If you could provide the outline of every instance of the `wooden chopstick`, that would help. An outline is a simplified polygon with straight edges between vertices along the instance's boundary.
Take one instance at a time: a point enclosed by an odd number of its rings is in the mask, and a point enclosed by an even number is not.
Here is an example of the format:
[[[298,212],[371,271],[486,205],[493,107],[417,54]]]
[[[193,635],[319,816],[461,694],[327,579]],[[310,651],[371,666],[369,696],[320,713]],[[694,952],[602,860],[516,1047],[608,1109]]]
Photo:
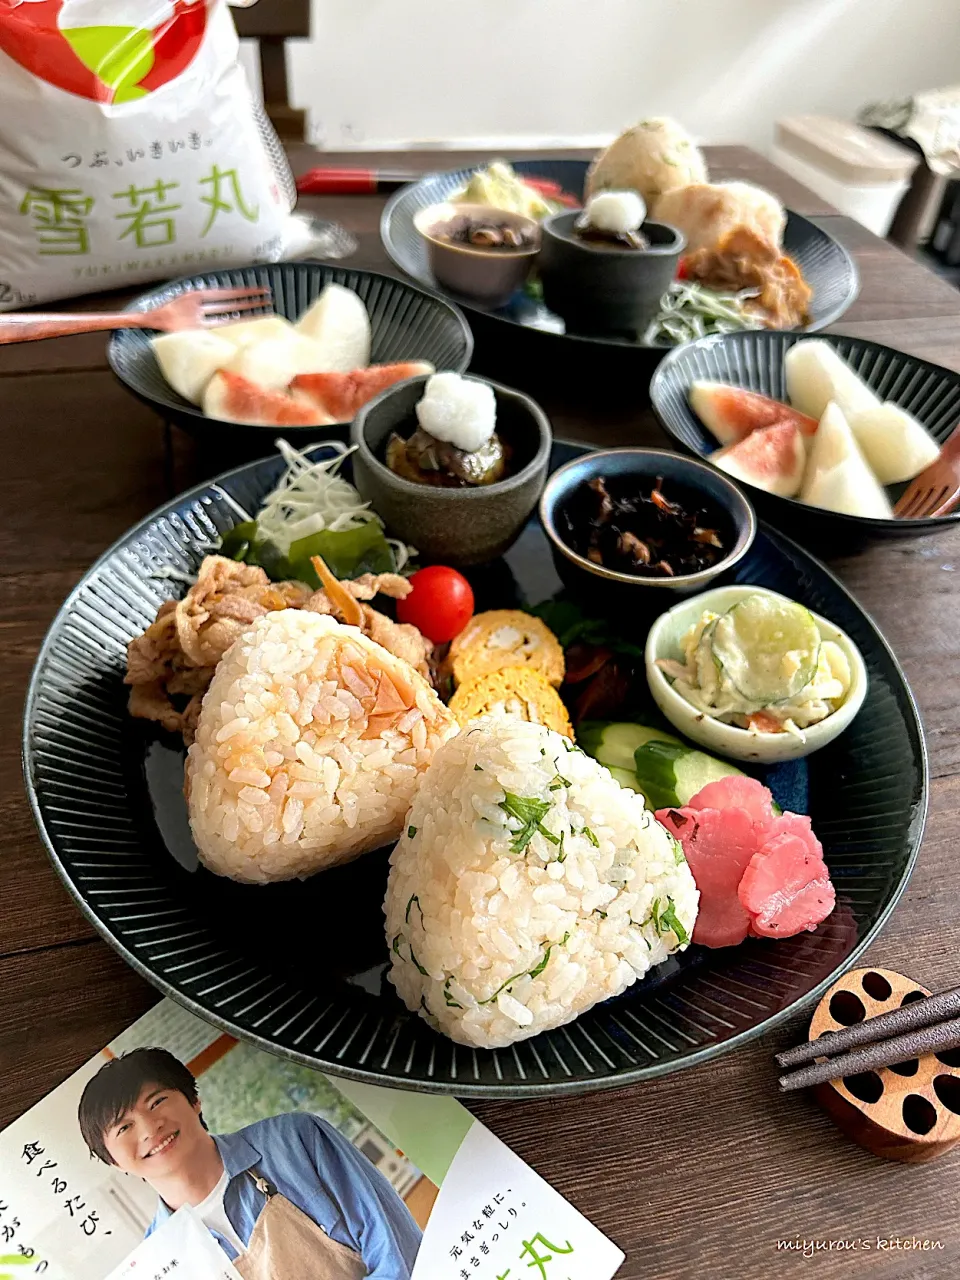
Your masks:
[[[960,1047],[960,1017],[865,1046],[835,1058],[805,1066],[779,1078],[780,1091],[785,1093],[868,1071],[877,1070],[931,1053],[943,1053]]]
[[[960,1017],[960,986],[941,993],[930,996],[866,1020],[839,1031],[825,1033],[815,1040],[806,1042],[776,1055],[776,1060],[781,1067],[793,1068],[821,1057],[833,1055],[942,1022],[948,1019]]]

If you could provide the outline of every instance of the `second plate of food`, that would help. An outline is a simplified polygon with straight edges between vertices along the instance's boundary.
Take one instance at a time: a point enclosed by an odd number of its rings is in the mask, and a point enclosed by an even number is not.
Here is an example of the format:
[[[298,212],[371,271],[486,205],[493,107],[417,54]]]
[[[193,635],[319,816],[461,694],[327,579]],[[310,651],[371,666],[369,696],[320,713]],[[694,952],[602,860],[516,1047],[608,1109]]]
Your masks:
[[[712,318],[699,295],[684,302],[684,282],[675,285],[671,304],[680,311],[663,314],[657,339],[615,330],[585,329],[572,322],[564,323],[544,306],[539,286],[518,287],[505,304],[492,306],[476,294],[469,295],[440,284],[431,263],[432,246],[420,220],[424,211],[467,193],[474,211],[482,199],[502,199],[502,182],[487,180],[489,170],[459,169],[431,174],[397,192],[388,202],[381,220],[381,238],[392,260],[417,282],[441,292],[472,313],[538,333],[552,343],[571,342],[596,348],[645,350],[649,354],[668,350],[673,343],[728,323],[729,298]],[[712,288],[725,294],[752,287],[778,272],[779,251],[792,260],[812,294],[800,327],[811,333],[836,321],[855,299],[859,285],[857,269],[847,250],[817,224],[788,209],[783,212],[782,243],[776,248],[750,242],[738,258],[734,245],[716,255],[712,269],[716,278]],[[557,195],[571,197],[575,205],[583,199],[589,164],[583,160],[531,159],[511,161],[513,181],[531,179],[547,190],[546,198],[531,190],[536,218],[543,220],[564,207],[556,202]],[[708,200],[705,214],[696,207],[671,214],[695,242],[711,243],[704,230],[713,204]],[[724,210],[723,235],[738,224],[736,211]],[[553,240],[559,248],[569,243],[569,228],[561,226]],[[752,207],[742,216],[752,225]],[[786,287],[783,279],[772,291]]]
[[[25,714],[25,767],[36,818],[55,867],[90,922],[147,979],[218,1027],[302,1063],[364,1081],[469,1096],[538,1096],[618,1086],[707,1060],[765,1031],[818,994],[875,938],[907,882],[921,838],[927,799],[926,757],[917,711],[896,659],[869,618],[827,569],[768,528],[729,570],[729,579],[793,600],[799,649],[814,643],[807,610],[828,621],[862,654],[868,684],[862,707],[836,741],[804,759],[766,768],[702,753],[657,717],[644,674],[644,626],[626,627],[560,585],[541,525],[532,517],[503,556],[466,572],[472,593],[451,569],[434,570],[411,588],[393,571],[404,553],[361,508],[346,461],[330,445],[246,465],[179,497],[132,529],[93,566],[59,611],[38,659]],[[684,537],[663,555],[724,553],[669,477],[648,476],[649,521],[624,530],[653,543],[660,515]],[[699,916],[693,874],[712,834],[723,843],[730,823],[746,824],[754,855],[726,888],[703,881]],[[723,657],[737,681],[745,627],[742,613],[728,625]],[[770,886],[799,870],[807,877],[786,916]],[[829,663],[816,696],[843,700],[844,674]],[[680,652],[664,650],[670,680],[691,682]],[[468,727],[473,715],[497,709],[522,716]],[[791,714],[794,729],[817,714],[809,698]],[[552,470],[583,452],[554,444]],[[185,740],[192,821],[184,798]],[[350,583],[339,587],[315,553]],[[755,618],[751,653],[764,653]],[[662,609],[681,597],[654,591]]]

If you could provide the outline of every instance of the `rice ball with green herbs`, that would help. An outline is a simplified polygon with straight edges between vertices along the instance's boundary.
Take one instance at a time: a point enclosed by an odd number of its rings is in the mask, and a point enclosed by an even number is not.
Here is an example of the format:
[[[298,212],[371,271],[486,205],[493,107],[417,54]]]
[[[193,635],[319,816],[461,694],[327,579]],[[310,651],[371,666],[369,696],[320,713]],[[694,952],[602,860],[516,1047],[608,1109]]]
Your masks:
[[[499,1048],[567,1023],[597,1003],[617,995],[690,940],[700,897],[679,845],[645,807],[642,796],[618,785],[607,769],[547,727],[495,715],[475,721],[439,747],[425,773],[392,856],[385,906],[392,981],[406,1005],[457,1042],[484,1048]]]

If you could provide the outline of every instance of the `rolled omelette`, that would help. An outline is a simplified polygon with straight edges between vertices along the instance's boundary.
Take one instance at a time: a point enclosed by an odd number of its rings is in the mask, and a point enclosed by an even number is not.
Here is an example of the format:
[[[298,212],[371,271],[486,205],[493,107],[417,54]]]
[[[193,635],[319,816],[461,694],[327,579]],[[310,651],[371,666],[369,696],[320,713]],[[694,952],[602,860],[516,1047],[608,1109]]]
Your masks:
[[[521,610],[492,610],[475,615],[460,634],[452,641],[447,661],[457,686],[507,667],[526,667],[540,675],[551,685],[558,686],[562,683],[565,671],[563,651],[556,637],[542,621]]]
[[[529,667],[506,667],[471,680],[459,686],[447,706],[462,727],[477,717],[495,714],[515,715],[526,722],[543,725],[572,740],[574,735],[566,707],[552,685],[541,675]]]

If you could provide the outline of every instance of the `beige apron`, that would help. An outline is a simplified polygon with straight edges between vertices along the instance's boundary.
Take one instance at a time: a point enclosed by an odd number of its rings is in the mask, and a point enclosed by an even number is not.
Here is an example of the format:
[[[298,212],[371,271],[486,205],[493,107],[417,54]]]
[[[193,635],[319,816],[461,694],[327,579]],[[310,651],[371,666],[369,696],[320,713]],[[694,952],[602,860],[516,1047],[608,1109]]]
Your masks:
[[[368,1273],[363,1261],[356,1252],[332,1239],[326,1232],[262,1177],[248,1171],[256,1186],[267,1199],[257,1219],[246,1250],[232,1264],[245,1280],[362,1280]]]

